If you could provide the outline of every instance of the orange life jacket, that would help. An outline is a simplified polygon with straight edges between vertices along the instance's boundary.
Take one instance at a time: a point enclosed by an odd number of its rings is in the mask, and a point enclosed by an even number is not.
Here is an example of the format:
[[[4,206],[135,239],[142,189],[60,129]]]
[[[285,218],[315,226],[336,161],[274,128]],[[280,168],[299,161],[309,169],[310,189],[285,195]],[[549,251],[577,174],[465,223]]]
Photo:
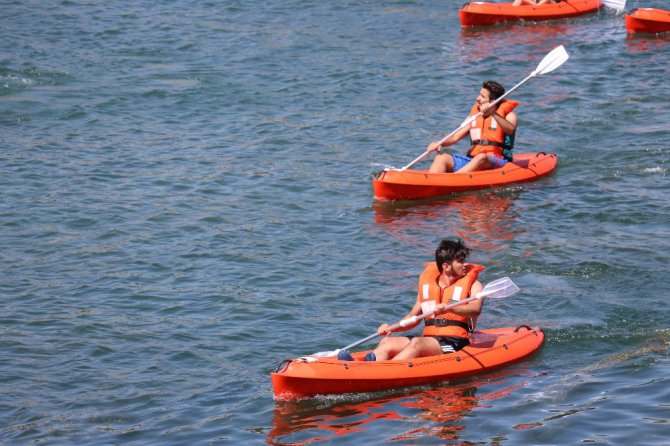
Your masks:
[[[439,286],[438,281],[440,274],[435,262],[431,262],[426,265],[419,279],[418,298],[424,314],[434,311],[435,307],[438,303],[453,303],[469,297],[472,285],[476,282],[479,272],[485,269],[482,265],[469,264],[465,276],[459,279],[452,285],[444,289]],[[475,328],[477,316],[459,314],[452,311],[448,311],[435,316],[431,316],[425,319],[424,336],[445,336],[467,338],[469,333]]]
[[[490,154],[511,161],[514,142],[514,134],[509,135],[504,133],[493,116],[485,118],[481,115],[470,124],[470,130],[471,148],[467,155],[473,157],[480,153]],[[504,100],[497,106],[496,112],[504,118],[520,103],[516,101]],[[476,102],[470,111],[470,117],[475,115],[480,112]]]

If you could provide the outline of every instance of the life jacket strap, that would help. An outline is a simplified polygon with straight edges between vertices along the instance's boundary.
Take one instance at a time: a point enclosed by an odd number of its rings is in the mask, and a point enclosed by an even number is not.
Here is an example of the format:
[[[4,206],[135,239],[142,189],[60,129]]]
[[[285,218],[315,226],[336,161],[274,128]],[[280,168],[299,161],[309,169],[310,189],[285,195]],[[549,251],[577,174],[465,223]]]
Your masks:
[[[509,140],[506,136],[506,142],[502,143],[496,141],[486,140],[471,140],[471,147],[468,151],[466,155],[470,157],[473,149],[478,145],[487,146],[494,146],[503,148],[503,158],[508,161],[512,161],[513,157],[512,153],[513,141],[513,135]]]
[[[473,140],[471,143],[472,146],[480,145],[485,146],[487,146],[506,147],[505,144],[495,141],[488,140],[484,139],[485,140]]]
[[[442,327],[447,326],[457,326],[464,329],[469,332],[472,332],[471,328],[468,324],[460,321],[436,318],[438,319],[430,319],[426,320],[425,325],[428,326],[438,326]]]

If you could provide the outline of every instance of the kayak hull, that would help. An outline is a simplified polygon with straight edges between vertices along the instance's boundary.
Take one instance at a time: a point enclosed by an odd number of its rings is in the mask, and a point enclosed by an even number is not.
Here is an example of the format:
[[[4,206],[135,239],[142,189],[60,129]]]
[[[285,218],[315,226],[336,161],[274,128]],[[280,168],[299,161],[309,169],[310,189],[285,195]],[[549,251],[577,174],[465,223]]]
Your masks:
[[[569,18],[596,12],[604,5],[600,0],[572,0],[540,5],[533,5],[513,6],[512,2],[500,3],[475,2],[467,3],[459,12],[459,17],[462,27],[494,25],[498,23],[514,21],[540,21]]]
[[[318,358],[312,361],[300,358],[284,362],[271,376],[275,399],[293,400],[321,395],[368,392],[422,385],[471,376],[501,367],[529,356],[540,348],[544,340],[544,334],[541,329],[522,326],[474,331],[471,345],[455,353],[398,361],[383,361],[367,362],[362,360],[367,351],[353,353],[354,361],[340,361],[335,357]]]
[[[670,32],[670,11],[653,8],[638,8],[635,9],[625,16],[625,21],[626,29],[629,34],[642,33],[655,34],[659,33]]]
[[[558,159],[556,154],[536,153],[514,155],[513,160],[501,168],[467,173],[430,173],[426,170],[390,170],[381,172],[378,178],[373,180],[373,194],[375,199],[380,201],[399,200],[412,200],[430,198],[460,192],[483,189],[515,183],[533,181],[549,174],[557,167]]]

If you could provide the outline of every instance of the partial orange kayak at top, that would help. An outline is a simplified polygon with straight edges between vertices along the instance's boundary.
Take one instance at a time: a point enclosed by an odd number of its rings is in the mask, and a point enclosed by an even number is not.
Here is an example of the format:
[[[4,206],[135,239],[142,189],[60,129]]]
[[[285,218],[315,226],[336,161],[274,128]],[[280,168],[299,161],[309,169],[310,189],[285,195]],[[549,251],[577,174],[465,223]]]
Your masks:
[[[647,33],[652,34],[670,32],[670,11],[654,8],[638,8],[633,10],[625,16],[625,22],[627,31],[629,34],[640,33]]]
[[[513,6],[512,2],[501,3],[473,2],[467,3],[459,12],[459,19],[463,27],[491,25],[502,22],[517,21],[539,21],[568,18],[596,12],[604,5],[600,0],[565,0],[558,3],[549,3],[541,5],[531,5]]]

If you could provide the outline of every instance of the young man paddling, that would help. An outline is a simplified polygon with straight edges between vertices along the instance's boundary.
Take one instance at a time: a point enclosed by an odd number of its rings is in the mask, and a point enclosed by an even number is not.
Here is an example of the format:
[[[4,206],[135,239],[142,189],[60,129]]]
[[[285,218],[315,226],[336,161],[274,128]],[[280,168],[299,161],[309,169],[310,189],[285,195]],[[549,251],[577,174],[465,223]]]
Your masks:
[[[422,314],[435,313],[425,319],[425,326],[422,336],[398,337],[385,337],[374,350],[365,357],[366,361],[394,359],[407,359],[453,352],[461,349],[469,344],[469,334],[473,330],[483,305],[483,298],[477,299],[462,305],[456,306],[446,311],[442,310],[447,306],[481,292],[483,286],[477,279],[478,274],[484,267],[465,262],[470,250],[460,239],[457,241],[443,240],[437,248],[435,254],[435,262],[427,263],[419,279],[418,295],[414,306],[403,319]],[[378,329],[379,335],[390,335],[389,324],[382,324]],[[339,360],[354,360],[349,352],[345,350],[338,354]],[[398,329],[398,331],[407,331],[418,325],[421,320]]]
[[[471,147],[466,156],[444,153],[437,154],[430,168],[430,172],[434,173],[455,172],[464,173],[501,167],[512,159],[512,151],[517,123],[517,116],[513,111],[519,102],[508,100],[504,100],[492,107],[491,103],[506,93],[504,88],[498,83],[493,81],[485,81],[482,86],[475,104],[471,110],[469,117],[481,112],[480,116],[469,125],[464,127],[443,141],[435,141],[429,145],[428,150],[438,152],[443,148],[454,144],[469,135],[471,140]]]

